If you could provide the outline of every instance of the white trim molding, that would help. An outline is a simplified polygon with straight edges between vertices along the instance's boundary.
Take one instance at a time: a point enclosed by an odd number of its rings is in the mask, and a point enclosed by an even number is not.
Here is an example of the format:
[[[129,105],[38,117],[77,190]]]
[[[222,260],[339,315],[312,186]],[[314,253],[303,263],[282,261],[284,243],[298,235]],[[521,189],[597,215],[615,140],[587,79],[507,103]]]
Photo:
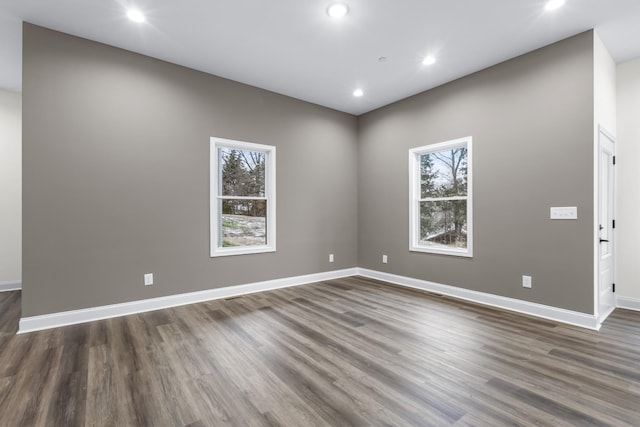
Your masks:
[[[525,314],[598,331],[601,325],[595,315],[588,314],[525,301],[442,284],[368,269],[358,268],[358,275],[375,279],[402,286],[445,295],[464,300]]]
[[[617,305],[616,303],[617,308],[627,309],[629,310],[640,311],[640,299],[633,298],[629,297],[617,296]]]
[[[20,281],[0,281],[0,292],[11,291],[21,290],[22,288],[22,282]]]
[[[195,303],[302,285],[357,275],[379,280],[393,284],[435,293],[473,302],[594,330],[600,330],[601,324],[596,316],[588,314],[462,288],[363,268],[345,269],[226,287],[110,305],[89,308],[21,318],[18,334],[101,320]],[[640,311],[640,300],[626,297],[618,297],[617,307]]]
[[[598,324],[601,325],[613,312],[617,307],[617,306],[614,299],[614,305],[610,307],[605,311],[601,313],[598,314]]]
[[[62,312],[21,318],[19,324],[19,334],[106,319],[178,306],[219,299],[239,296],[259,292],[301,285],[357,275],[357,268],[346,269],[253,283],[161,297],[122,303]]]

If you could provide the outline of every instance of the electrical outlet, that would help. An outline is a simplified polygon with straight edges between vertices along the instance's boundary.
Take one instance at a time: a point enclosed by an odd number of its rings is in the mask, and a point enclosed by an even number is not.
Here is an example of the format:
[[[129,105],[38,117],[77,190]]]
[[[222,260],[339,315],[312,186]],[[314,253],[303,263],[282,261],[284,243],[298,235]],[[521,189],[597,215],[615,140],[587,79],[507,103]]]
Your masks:
[[[382,262],[386,264],[387,262],[388,264],[388,259],[387,255],[382,255]]]
[[[530,276],[523,275],[522,278],[522,286],[525,288],[532,288],[532,277]]]
[[[334,254],[329,254],[329,262],[332,263],[334,262]]]
[[[144,274],[144,285],[146,286],[153,285],[154,281],[152,272],[147,274]]]

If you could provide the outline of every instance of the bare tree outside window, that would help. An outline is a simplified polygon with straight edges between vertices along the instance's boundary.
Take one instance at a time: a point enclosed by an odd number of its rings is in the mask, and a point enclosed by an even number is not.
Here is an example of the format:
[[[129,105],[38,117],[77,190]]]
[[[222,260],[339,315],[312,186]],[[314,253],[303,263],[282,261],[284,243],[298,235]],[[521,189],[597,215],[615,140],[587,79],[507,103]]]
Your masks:
[[[421,244],[434,244],[466,248],[467,237],[466,220],[466,200],[447,200],[448,198],[458,196],[466,196],[467,168],[467,148],[462,148],[443,151],[421,155],[421,177],[422,197],[435,199],[434,200],[421,202],[420,239]]]

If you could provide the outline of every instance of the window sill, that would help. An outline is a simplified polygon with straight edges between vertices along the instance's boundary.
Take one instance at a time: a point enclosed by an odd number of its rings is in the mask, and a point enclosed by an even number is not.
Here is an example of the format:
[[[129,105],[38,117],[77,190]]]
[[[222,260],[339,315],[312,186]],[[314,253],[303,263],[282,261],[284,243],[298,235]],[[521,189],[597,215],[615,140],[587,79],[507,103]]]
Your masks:
[[[212,251],[210,255],[211,258],[217,257],[228,256],[241,255],[256,254],[263,253],[276,252],[276,248],[272,246],[258,246],[254,247],[230,248],[219,248]]]
[[[422,246],[412,246],[408,249],[412,252],[429,253],[434,254],[454,256],[472,258],[473,254],[471,249],[458,250],[454,249],[446,249],[430,248]]]

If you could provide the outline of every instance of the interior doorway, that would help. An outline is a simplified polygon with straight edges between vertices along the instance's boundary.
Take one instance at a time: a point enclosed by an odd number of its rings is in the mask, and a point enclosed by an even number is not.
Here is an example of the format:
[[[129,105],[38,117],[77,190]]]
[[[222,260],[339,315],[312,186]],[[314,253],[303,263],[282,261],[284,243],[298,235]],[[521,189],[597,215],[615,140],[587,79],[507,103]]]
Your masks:
[[[615,139],[603,129],[599,128],[599,142],[598,177],[599,184],[598,235],[598,281],[597,292],[598,322],[602,323],[615,308],[615,214],[615,198],[616,194],[615,175]]]

